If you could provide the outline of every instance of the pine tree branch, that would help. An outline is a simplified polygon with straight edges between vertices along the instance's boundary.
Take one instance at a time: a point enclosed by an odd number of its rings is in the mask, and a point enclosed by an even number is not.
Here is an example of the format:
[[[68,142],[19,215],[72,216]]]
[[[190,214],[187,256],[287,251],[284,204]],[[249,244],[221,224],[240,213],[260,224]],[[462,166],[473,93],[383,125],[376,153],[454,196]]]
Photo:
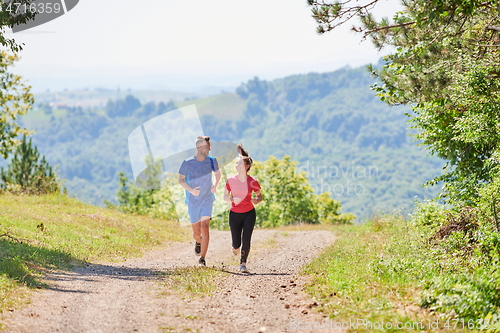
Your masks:
[[[395,28],[402,27],[414,24],[417,22],[415,21],[410,21],[412,22],[407,22],[399,24],[381,27],[373,28],[375,29],[368,30],[364,32],[365,36],[363,37],[367,37],[368,35],[379,31],[392,29]],[[358,32],[363,32],[363,30],[355,30]]]
[[[360,15],[364,15],[368,14],[370,9],[372,9],[379,0],[374,0],[369,3],[365,5],[359,6],[347,6],[347,9],[342,9],[354,0],[348,0],[344,2],[338,2],[334,4],[339,6],[338,12],[333,15],[330,13],[325,12],[325,7],[331,7],[334,5],[332,3],[328,3],[324,1],[308,0],[308,4],[313,7],[320,8],[320,11],[316,12],[313,11],[315,20],[319,23],[321,28],[317,30],[321,33],[333,30],[341,25],[345,23],[354,17]],[[337,20],[339,21],[333,25],[332,23]]]

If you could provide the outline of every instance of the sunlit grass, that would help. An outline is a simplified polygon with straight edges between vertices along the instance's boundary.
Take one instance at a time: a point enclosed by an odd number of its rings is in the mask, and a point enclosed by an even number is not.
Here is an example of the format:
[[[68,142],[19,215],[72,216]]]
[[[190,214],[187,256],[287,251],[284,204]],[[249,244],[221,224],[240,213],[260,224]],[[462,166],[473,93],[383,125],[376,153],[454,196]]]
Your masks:
[[[162,285],[165,289],[160,293],[167,294],[174,292],[180,295],[190,297],[209,296],[217,289],[215,281],[227,273],[220,269],[211,267],[198,267],[195,266],[191,267],[176,268],[170,271],[163,272]]]
[[[113,210],[87,205],[66,196],[58,195],[32,196],[3,194],[0,197],[0,235],[4,235],[0,240],[0,311],[5,310],[22,297],[24,287],[39,288],[44,286],[41,277],[48,269],[66,269],[90,261],[117,261],[140,255],[145,251],[171,242],[188,240],[188,230],[181,227],[175,222],[130,215]]]

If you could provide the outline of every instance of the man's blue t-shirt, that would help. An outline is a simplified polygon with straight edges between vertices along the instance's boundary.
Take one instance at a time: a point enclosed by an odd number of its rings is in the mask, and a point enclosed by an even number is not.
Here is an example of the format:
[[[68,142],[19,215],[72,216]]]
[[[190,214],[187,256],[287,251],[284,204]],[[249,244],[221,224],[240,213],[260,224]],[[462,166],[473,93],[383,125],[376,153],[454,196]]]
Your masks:
[[[216,196],[211,192],[212,180],[212,172],[216,172],[219,170],[217,161],[215,158],[208,156],[202,161],[198,161],[195,156],[184,160],[179,169],[179,174],[186,176],[186,183],[192,188],[200,187],[200,193],[198,196],[194,196],[187,191],[186,192],[186,203],[190,205],[192,204],[196,205],[206,201],[214,201]]]

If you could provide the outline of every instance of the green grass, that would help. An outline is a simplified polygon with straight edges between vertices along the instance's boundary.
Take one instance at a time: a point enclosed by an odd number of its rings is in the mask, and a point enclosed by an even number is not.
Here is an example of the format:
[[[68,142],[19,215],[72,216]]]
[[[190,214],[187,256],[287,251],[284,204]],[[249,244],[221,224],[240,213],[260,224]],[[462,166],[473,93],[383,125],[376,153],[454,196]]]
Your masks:
[[[89,206],[67,196],[57,195],[33,196],[2,194],[0,198],[0,236],[0,254],[0,311],[4,310],[23,298],[26,290],[43,287],[42,274],[50,269],[66,269],[90,261],[118,261],[126,258],[140,255],[145,251],[169,242],[188,240],[188,231],[174,222],[124,214],[113,210]]]
[[[359,320],[366,320],[363,325],[349,328],[350,332],[401,332],[434,331],[431,327],[439,325],[441,332],[451,331],[456,332],[461,331],[458,327],[445,327],[446,319],[419,306],[421,293],[427,281],[441,273],[440,265],[429,258],[427,233],[399,217],[393,216],[379,217],[364,225],[345,225],[332,228],[337,236],[336,242],[304,269],[303,274],[309,275],[311,281],[305,290],[320,304],[319,310],[327,314],[332,321],[345,322],[355,322]],[[404,329],[396,329],[397,325],[403,325]],[[385,322],[384,328],[376,327]],[[369,323],[373,324],[370,329]]]
[[[164,294],[170,293],[173,291],[182,296],[193,297],[210,296],[217,288],[215,282],[220,277],[225,274],[222,270],[216,268],[202,267],[185,267],[181,268],[175,268],[174,270],[168,271],[163,273],[163,277],[162,286],[166,288],[161,292]]]

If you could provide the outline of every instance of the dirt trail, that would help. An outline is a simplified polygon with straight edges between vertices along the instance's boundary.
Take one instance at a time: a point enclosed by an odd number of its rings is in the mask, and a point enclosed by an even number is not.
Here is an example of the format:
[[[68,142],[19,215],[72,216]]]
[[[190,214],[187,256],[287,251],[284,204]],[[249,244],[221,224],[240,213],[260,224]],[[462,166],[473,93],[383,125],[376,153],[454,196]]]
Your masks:
[[[209,297],[182,297],[174,294],[160,295],[162,272],[195,264],[197,259],[193,252],[193,243],[177,244],[159,251],[148,252],[142,257],[115,264],[96,264],[78,268],[70,272],[56,272],[47,277],[50,288],[36,293],[32,299],[32,305],[5,315],[2,321],[8,328],[5,332],[62,332],[66,333],[87,332],[242,332],[330,332],[334,330],[322,329],[307,330],[304,326],[322,322],[324,318],[313,310],[314,302],[308,299],[302,289],[305,282],[298,274],[300,268],[316,256],[324,248],[333,242],[333,235],[327,231],[294,231],[254,230],[253,245],[248,261],[249,275],[239,273],[237,259],[231,256],[229,232],[212,231],[209,251],[206,264],[224,269],[230,274],[217,282],[219,288]]]

